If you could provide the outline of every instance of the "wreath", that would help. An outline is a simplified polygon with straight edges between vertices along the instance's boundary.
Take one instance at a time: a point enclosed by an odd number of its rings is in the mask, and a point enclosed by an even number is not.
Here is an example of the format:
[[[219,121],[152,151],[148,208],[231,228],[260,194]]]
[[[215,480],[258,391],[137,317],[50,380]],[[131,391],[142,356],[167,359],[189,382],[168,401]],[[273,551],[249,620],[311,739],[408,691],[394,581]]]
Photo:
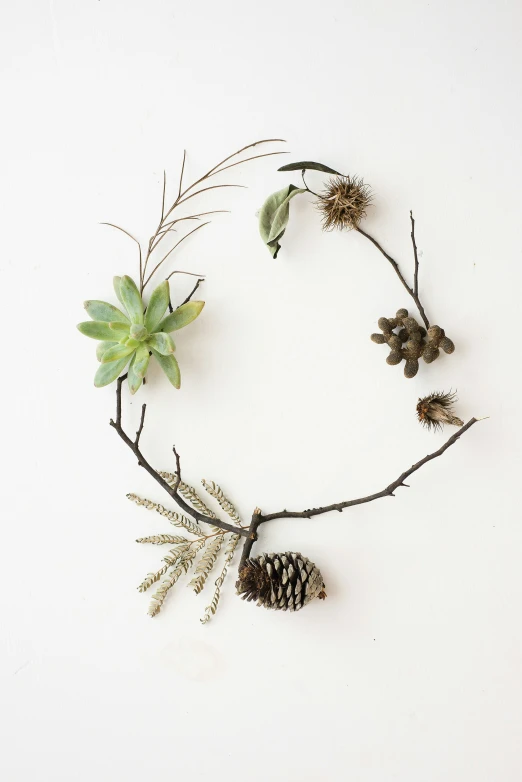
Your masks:
[[[169,208],[166,197],[167,181],[164,173],[160,221],[145,248],[131,233],[112,223],[104,223],[121,231],[137,244],[139,271],[137,282],[128,275],[114,277],[114,292],[120,306],[95,299],[83,303],[90,320],[78,324],[79,332],[97,341],[98,366],[93,383],[99,388],[116,382],[116,413],[110,424],[137,459],[138,463],[164,490],[177,509],[169,508],[131,493],[128,499],[165,517],[176,528],[174,532],[142,537],[136,542],[169,547],[158,570],[147,575],[137,589],[143,593],[157,584],[148,612],[153,617],[159,613],[169,592],[183,575],[194,571],[188,586],[200,594],[218,562],[222,568],[214,582],[214,593],[201,620],[205,624],[217,611],[221,589],[239,544],[243,542],[236,584],[237,595],[268,609],[297,611],[316,598],[326,598],[326,587],[319,567],[299,552],[266,553],[251,556],[260,525],[282,518],[309,518],[391,496],[420,468],[443,454],[480,419],[472,418],[466,424],[454,414],[455,393],[433,393],[417,402],[417,419],[428,428],[440,429],[444,424],[460,427],[439,449],[423,457],[382,489],[370,495],[303,510],[284,510],[266,513],[256,506],[248,523],[243,522],[233,504],[214,481],[201,481],[206,494],[220,505],[220,515],[209,507],[210,502],[182,479],[180,455],[174,446],[175,472],[158,471],[147,461],[140,444],[147,408],[143,403],[138,430],[131,436],[125,429],[122,409],[124,386],[133,396],[145,382],[150,360],[156,360],[174,389],[180,387],[181,375],[172,334],[190,325],[202,312],[205,302],[193,299],[205,277],[199,276],[186,300],[173,307],[169,282],[174,274],[190,274],[176,269],[164,277],[164,264],[183,241],[210,222],[201,219],[225,210],[212,210],[178,217],[181,205],[209,190],[242,186],[234,184],[213,184],[213,177],[234,167],[256,159],[284,153],[280,151],[249,154],[257,146],[284,142],[280,139],[267,139],[250,144],[229,156],[186,187],[184,183],[186,156],[184,152],[176,198]],[[421,356],[428,364],[443,351],[452,354],[455,346],[440,326],[430,324],[419,296],[419,262],[415,236],[415,222],[410,212],[411,234],[414,254],[414,283],[409,286],[397,263],[361,225],[371,201],[371,190],[361,179],[340,173],[322,164],[306,161],[283,166],[279,171],[301,171],[303,187],[290,185],[268,197],[259,213],[259,232],[272,257],[277,258],[290,215],[290,202],[295,196],[307,193],[315,198],[325,229],[355,230],[367,238],[388,260],[419,311],[423,326],[402,307],[393,318],[379,318],[380,333],[372,334],[372,341],[390,346],[387,363],[393,365],[405,360],[405,377],[415,376]],[[305,179],[306,170],[321,171],[330,177],[322,194],[310,190]],[[182,235],[168,251],[164,251],[172,234],[194,221],[199,224]],[[148,284],[162,275],[162,279],[146,297]]]

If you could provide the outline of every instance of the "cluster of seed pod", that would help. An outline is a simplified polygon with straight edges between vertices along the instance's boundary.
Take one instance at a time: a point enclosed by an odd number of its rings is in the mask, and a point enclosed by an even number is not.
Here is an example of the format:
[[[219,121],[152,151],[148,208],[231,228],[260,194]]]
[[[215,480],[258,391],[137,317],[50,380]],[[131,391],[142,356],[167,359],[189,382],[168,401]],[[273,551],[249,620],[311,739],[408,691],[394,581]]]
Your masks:
[[[378,325],[382,332],[371,334],[372,341],[377,344],[388,344],[391,351],[385,360],[390,365],[400,364],[405,359],[404,376],[412,379],[418,372],[420,356],[427,363],[431,363],[439,357],[441,349],[448,354],[454,353],[455,347],[454,343],[445,334],[444,329],[436,325],[430,326],[427,330],[420,326],[415,319],[408,315],[407,309],[399,309],[394,318],[387,318],[383,317],[378,320]],[[397,334],[393,329],[398,329]]]

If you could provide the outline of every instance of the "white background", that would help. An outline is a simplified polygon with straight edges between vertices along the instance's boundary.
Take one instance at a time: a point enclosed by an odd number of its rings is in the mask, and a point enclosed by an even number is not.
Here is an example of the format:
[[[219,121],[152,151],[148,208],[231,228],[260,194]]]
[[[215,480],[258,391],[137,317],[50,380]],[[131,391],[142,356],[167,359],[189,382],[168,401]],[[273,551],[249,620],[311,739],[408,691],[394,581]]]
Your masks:
[[[3,342],[1,639],[2,711],[0,770],[6,782],[177,779],[411,782],[520,780],[522,688],[520,461],[520,356],[521,8],[517,0],[321,2],[170,2],[36,0],[2,5],[2,170],[1,178]],[[246,184],[249,190],[216,190],[198,207],[232,209],[184,244],[170,266],[208,275],[201,292],[208,304],[199,320],[176,338],[184,385],[176,393],[157,371],[123,415],[132,433],[141,401],[150,403],[142,447],[157,468],[173,468],[172,443],[179,447],[185,480],[213,479],[222,485],[247,520],[256,504],[266,512],[338,501],[380,490],[452,433],[428,434],[414,420],[416,398],[435,389],[458,388],[460,416],[487,416],[442,457],[423,468],[397,496],[308,521],[278,521],[263,528],[257,550],[300,550],[320,565],[329,596],[295,615],[266,612],[236,598],[232,571],[215,619],[205,627],[198,622],[211,595],[195,596],[180,582],[155,620],[147,617],[148,598],[134,589],[164,552],[134,543],[138,536],[173,530],[161,518],[127,502],[128,490],[168,503],[107,424],[114,409],[114,388],[94,390],[94,344],[75,331],[84,298],[112,299],[112,274],[136,273],[136,251],[129,239],[98,222],[115,221],[146,241],[157,224],[164,167],[174,194],[183,148],[188,149],[187,176],[193,178],[245,143],[272,136],[287,138],[287,159],[269,158],[233,170],[220,181]],[[414,209],[421,260],[421,293],[429,316],[453,337],[458,351],[421,370],[412,382],[385,362],[386,350],[368,340],[378,318],[410,304],[390,266],[361,235],[321,233],[318,215],[307,198],[296,199],[280,256],[273,262],[257,235],[255,212],[268,194],[300,178],[275,172],[279,164],[305,157],[366,178],[376,196],[364,228],[378,237],[412,279],[409,209]],[[191,278],[176,277],[175,298],[187,295]]]

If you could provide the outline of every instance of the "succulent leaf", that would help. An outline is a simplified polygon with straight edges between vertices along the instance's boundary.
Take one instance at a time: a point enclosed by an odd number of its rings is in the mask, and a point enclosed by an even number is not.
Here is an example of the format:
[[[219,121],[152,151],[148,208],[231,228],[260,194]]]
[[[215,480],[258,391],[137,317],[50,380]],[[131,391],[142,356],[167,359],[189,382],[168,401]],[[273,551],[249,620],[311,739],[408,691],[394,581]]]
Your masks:
[[[145,376],[148,366],[150,358],[149,348],[141,344],[137,349],[133,361],[133,369],[136,375],[142,378]]]
[[[108,323],[99,321],[88,321],[77,324],[78,330],[84,335],[94,339],[114,341],[118,337],[116,332],[111,329]]]
[[[122,301],[128,313],[132,323],[143,324],[143,304],[141,296],[137,287],[132,278],[125,274],[121,279],[119,288]]]
[[[84,306],[90,318],[95,321],[111,322],[117,321],[127,323],[129,323],[129,319],[122,311],[110,304],[102,301],[94,300],[89,300],[84,302]]]
[[[113,341],[103,341],[98,343],[96,350],[96,355],[97,359],[101,362],[104,353],[110,348],[114,346],[119,343]]]
[[[113,339],[122,340],[126,340],[129,336],[130,332],[129,325],[121,322],[110,322],[109,325]]]
[[[155,288],[151,296],[145,315],[144,325],[148,332],[153,333],[160,322],[168,306],[170,298],[170,293],[169,282],[166,280]]]
[[[108,385],[118,378],[118,377],[129,361],[129,357],[127,356],[119,360],[108,363],[102,363],[95,374],[94,385],[99,388]]]
[[[140,342],[146,339],[148,335],[147,329],[143,326],[139,324],[132,324],[130,327],[130,333],[131,337]]]
[[[147,344],[157,352],[162,355],[167,356],[171,354],[175,351],[175,345],[171,337],[167,333],[159,332],[151,335],[147,341]]]
[[[158,326],[158,331],[169,333],[176,330],[183,328],[197,318],[201,312],[205,304],[203,301],[189,301],[179,307],[163,319]]]
[[[123,358],[132,354],[135,350],[135,348],[120,344],[117,344],[107,350],[103,355],[102,359],[102,363],[109,363]]]
[[[164,356],[154,350],[153,351],[154,355],[170,382],[175,388],[180,389],[180,372],[178,363],[174,356],[175,355]]]
[[[138,375],[135,370],[136,364],[136,352],[133,357],[129,366],[128,373],[128,384],[131,394],[135,394],[141,385],[143,381],[143,377]]]
[[[123,306],[125,306],[123,300],[121,296],[120,288],[121,282],[121,278],[120,276],[116,276],[114,277],[113,278],[113,285],[115,293],[118,299]]]

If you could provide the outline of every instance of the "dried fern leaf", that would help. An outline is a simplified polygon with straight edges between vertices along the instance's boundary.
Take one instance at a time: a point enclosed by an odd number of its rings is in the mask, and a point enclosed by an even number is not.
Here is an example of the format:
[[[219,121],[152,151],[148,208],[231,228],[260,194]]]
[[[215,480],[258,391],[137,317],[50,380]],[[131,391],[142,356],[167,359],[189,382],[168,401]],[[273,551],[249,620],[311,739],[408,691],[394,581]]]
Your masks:
[[[148,612],[151,617],[156,616],[161,609],[164,601],[169,591],[175,584],[181,575],[189,570],[197,554],[205,544],[207,540],[203,539],[195,542],[191,548],[184,553],[180,560],[177,560],[175,568],[168,575],[154,594]]]
[[[135,494],[129,493],[126,497],[138,505],[142,505],[149,510],[154,510],[169,520],[175,526],[182,527],[191,533],[199,537],[204,535],[203,531],[196,522],[192,521],[182,514],[167,509],[163,506],[150,500],[142,498]]]
[[[136,540],[136,542],[141,543],[150,543],[155,545],[172,544],[177,544],[185,542],[190,542],[186,540],[188,539],[178,536],[174,536],[166,534],[158,534],[160,535],[155,535],[143,537]]]
[[[168,570],[171,565],[166,563],[162,568],[155,573],[149,573],[147,576],[138,587],[138,592],[144,592],[148,589],[155,583],[164,575],[166,574]]]
[[[225,561],[220,575],[215,582],[215,589],[212,600],[209,606],[206,607],[204,615],[200,620],[202,624],[206,624],[212,617],[216,613],[220,597],[221,588],[227,575],[229,565],[233,558],[235,550],[239,541],[240,535],[232,535],[230,540],[225,550]]]
[[[212,518],[216,515],[212,510],[207,507],[194,488],[182,481],[181,480],[178,486],[178,490],[182,495],[192,506],[203,514]],[[160,472],[161,477],[172,487],[176,486],[177,476],[174,474],[166,472]]]
[[[202,484],[208,493],[217,500],[222,508],[236,524],[242,524],[240,516],[232,503],[225,495],[219,485],[212,481],[207,481],[203,478]]]
[[[195,571],[195,575],[189,583],[188,586],[192,588],[196,594],[200,593],[204,587],[206,581],[216,562],[225,537],[226,536],[222,534],[215,537],[209,545],[197,564]]]

